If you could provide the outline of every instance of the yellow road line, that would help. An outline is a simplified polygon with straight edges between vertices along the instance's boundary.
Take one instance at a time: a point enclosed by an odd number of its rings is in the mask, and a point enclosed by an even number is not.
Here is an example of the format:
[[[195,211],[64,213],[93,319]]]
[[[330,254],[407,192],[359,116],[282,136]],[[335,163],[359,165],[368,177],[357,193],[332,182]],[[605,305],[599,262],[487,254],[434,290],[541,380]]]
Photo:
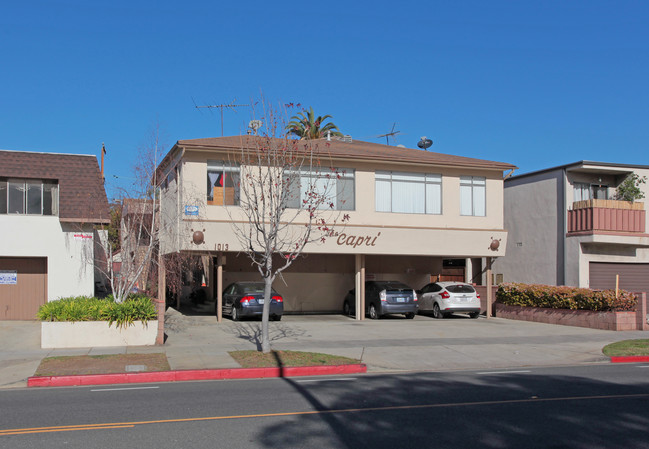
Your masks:
[[[432,408],[458,407],[513,404],[571,401],[606,399],[627,399],[649,397],[649,393],[641,394],[611,395],[547,398],[533,398],[513,400],[468,402],[393,406],[358,408],[306,411],[224,416],[167,419],[161,420],[138,421],[118,423],[103,423],[80,425],[26,428],[0,430],[0,436],[67,431],[112,429],[119,428],[129,428],[141,425],[223,420],[279,417],[347,413],[405,410]]]

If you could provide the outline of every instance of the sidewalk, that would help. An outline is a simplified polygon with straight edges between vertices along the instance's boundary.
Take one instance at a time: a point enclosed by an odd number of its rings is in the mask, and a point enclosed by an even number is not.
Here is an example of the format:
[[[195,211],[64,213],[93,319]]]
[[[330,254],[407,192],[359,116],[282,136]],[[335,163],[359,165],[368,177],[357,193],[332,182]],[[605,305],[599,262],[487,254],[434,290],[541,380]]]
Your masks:
[[[438,320],[422,315],[409,320],[398,317],[359,322],[341,315],[297,316],[283,316],[282,322],[270,322],[271,344],[274,349],[321,352],[361,359],[372,373],[383,372],[470,369],[495,369],[526,366],[559,365],[586,363],[609,363],[609,358],[601,354],[601,347],[619,340],[649,337],[649,331],[615,332],[493,318],[473,320],[462,317]],[[226,318],[218,325],[214,316],[207,315],[187,316],[169,308],[166,320],[167,340],[165,346],[95,348],[52,350],[40,349],[40,322],[0,322],[0,388],[26,386],[26,378],[33,375],[42,358],[54,356],[165,352],[172,370],[222,368],[237,368],[238,364],[228,355],[228,351],[258,348],[260,321],[233,322]]]

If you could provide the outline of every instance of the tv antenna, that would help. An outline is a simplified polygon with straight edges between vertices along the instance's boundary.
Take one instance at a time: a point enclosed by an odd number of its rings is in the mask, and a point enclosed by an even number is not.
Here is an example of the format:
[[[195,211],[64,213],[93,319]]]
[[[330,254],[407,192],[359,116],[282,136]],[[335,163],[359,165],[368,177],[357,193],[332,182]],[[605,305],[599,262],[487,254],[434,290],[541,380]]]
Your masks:
[[[396,135],[401,133],[399,130],[395,131],[396,123],[397,122],[394,122],[391,130],[391,132],[376,136],[376,138],[381,138],[385,137],[386,139],[386,145],[389,145],[389,137],[393,137],[393,141],[396,141],[395,137]]]
[[[249,104],[235,104],[235,100],[228,104],[204,105],[198,106],[192,97],[196,109],[201,109],[206,108],[211,110],[216,108],[220,109],[221,121],[221,136],[224,136],[223,125],[224,121],[223,114],[224,109],[229,108],[236,112],[235,108],[240,107],[249,107]]]

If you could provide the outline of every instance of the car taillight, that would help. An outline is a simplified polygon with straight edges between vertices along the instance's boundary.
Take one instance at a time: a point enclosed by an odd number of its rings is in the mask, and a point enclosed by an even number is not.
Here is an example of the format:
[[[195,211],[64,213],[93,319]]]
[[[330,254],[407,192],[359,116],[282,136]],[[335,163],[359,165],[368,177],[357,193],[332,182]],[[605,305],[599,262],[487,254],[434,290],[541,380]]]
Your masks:
[[[250,301],[255,299],[254,298],[253,296],[245,296],[241,298],[240,302],[242,306],[248,306]]]
[[[450,298],[450,294],[448,292],[444,291],[445,292],[442,292],[441,296],[443,299],[447,299]]]
[[[413,300],[416,301],[418,300],[418,298],[416,293],[413,289],[412,293],[413,295]]]
[[[379,292],[380,301],[384,302],[388,300],[387,299],[386,290],[383,290]]]
[[[476,292],[476,296],[479,301],[481,298],[479,294],[477,293]]]
[[[272,300],[274,300],[279,303],[282,303],[283,302],[283,298],[280,296],[272,296]]]

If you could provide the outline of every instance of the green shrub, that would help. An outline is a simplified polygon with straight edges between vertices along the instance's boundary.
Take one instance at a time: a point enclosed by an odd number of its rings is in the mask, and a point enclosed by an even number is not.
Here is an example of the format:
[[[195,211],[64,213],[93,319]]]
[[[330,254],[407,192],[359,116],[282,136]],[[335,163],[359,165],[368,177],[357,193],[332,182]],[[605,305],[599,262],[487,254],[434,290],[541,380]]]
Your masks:
[[[134,321],[142,321],[146,323],[150,320],[156,319],[157,315],[155,305],[149,297],[137,293],[137,295],[131,295],[121,303],[116,303],[111,295],[102,299],[84,296],[65,298],[49,302],[41,306],[37,314],[37,319],[44,321],[108,321],[111,326],[114,322],[119,327],[125,327],[132,325]]]
[[[499,285],[496,297],[497,302],[507,305],[562,309],[602,311],[630,311],[635,310],[637,302],[636,295],[627,291],[619,290],[617,299],[614,290],[594,290],[583,288],[567,287],[563,286],[559,287],[536,284],[506,283]]]

